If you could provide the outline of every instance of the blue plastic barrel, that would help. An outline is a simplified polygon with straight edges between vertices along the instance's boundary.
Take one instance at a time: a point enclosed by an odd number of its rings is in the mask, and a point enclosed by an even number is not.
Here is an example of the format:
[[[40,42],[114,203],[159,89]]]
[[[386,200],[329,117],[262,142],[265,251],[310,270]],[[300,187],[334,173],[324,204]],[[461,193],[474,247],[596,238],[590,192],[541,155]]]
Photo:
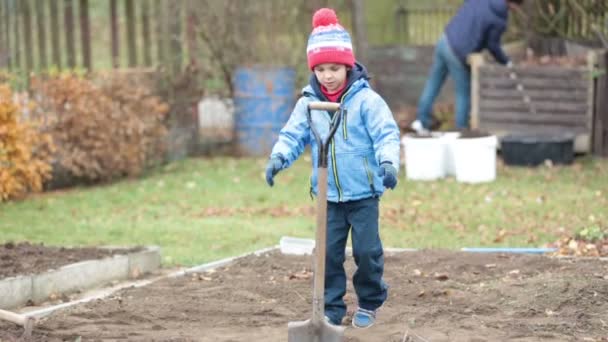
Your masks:
[[[236,144],[240,154],[248,156],[267,156],[278,136],[279,131],[287,121],[295,103],[295,77],[296,73],[294,69],[285,67],[241,67],[236,70],[233,78],[234,86]]]

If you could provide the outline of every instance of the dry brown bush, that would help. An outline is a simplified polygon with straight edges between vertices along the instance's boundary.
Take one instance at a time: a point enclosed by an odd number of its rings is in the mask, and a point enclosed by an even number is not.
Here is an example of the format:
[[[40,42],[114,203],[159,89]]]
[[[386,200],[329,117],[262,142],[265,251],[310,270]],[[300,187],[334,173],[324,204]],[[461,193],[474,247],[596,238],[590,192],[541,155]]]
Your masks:
[[[43,116],[46,125],[52,135],[57,147],[56,162],[58,167],[66,171],[73,180],[89,182],[105,181],[125,176],[138,176],[152,162],[162,160],[165,133],[164,118],[168,110],[167,105],[149,91],[147,87],[131,80],[128,75],[114,74],[101,75],[98,85],[91,80],[72,74],[67,73],[51,77],[33,79],[32,84],[33,93],[38,97],[40,105],[38,114]]]

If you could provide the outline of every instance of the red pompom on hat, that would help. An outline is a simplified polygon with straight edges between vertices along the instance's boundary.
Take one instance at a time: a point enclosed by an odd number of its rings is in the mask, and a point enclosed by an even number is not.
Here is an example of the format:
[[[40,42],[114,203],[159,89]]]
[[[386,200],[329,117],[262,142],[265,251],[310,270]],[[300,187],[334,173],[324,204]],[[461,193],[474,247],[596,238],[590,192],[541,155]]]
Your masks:
[[[309,37],[307,48],[308,65],[311,70],[317,65],[327,63],[334,63],[347,65],[352,68],[355,63],[351,38],[349,34],[339,23],[338,17],[333,9],[327,8],[322,8],[314,13],[312,21],[313,30]]]
[[[322,8],[317,11],[313,14],[312,24],[313,28],[317,28],[319,26],[327,26],[333,24],[339,24],[338,18],[334,10],[327,8]]]

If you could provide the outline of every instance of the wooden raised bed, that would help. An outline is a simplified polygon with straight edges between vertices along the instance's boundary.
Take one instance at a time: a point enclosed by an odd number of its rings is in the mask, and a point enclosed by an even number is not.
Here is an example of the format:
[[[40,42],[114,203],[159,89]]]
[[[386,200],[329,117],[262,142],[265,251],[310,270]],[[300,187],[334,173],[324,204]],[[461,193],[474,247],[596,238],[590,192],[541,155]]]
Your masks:
[[[536,65],[516,66],[513,70],[517,76],[517,81],[511,78],[509,69],[505,66],[486,63],[482,54],[472,55],[470,59],[472,71],[471,127],[488,131],[500,136],[513,133],[559,134],[568,133],[575,135],[575,144],[574,148],[576,152],[591,152],[592,144],[595,94],[594,73],[597,67],[598,55],[597,51],[588,51],[587,56],[587,65],[577,66]],[[531,111],[529,104],[524,101],[524,95],[517,89],[518,81],[522,84],[531,102],[534,103],[535,111]]]

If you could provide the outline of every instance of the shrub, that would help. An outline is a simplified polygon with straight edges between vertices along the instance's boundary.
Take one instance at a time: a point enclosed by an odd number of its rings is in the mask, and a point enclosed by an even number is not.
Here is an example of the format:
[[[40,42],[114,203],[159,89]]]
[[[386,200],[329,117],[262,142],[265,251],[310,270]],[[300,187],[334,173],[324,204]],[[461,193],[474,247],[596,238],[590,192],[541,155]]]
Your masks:
[[[168,107],[142,86],[134,86],[127,77],[121,76],[105,75],[100,78],[100,85],[90,80],[73,74],[61,74],[44,79],[40,78],[32,80],[32,88],[39,98],[40,110],[57,145],[57,167],[66,171],[70,179],[91,183],[111,180],[119,177],[140,175],[151,160],[162,160],[162,143],[165,132],[163,119]]]
[[[42,191],[44,182],[50,178],[51,172],[50,162],[53,146],[50,135],[38,131],[36,122],[29,120],[23,120],[20,106],[13,102],[13,95],[9,87],[5,85],[0,85],[0,202],[10,199],[19,198],[30,192]]]

